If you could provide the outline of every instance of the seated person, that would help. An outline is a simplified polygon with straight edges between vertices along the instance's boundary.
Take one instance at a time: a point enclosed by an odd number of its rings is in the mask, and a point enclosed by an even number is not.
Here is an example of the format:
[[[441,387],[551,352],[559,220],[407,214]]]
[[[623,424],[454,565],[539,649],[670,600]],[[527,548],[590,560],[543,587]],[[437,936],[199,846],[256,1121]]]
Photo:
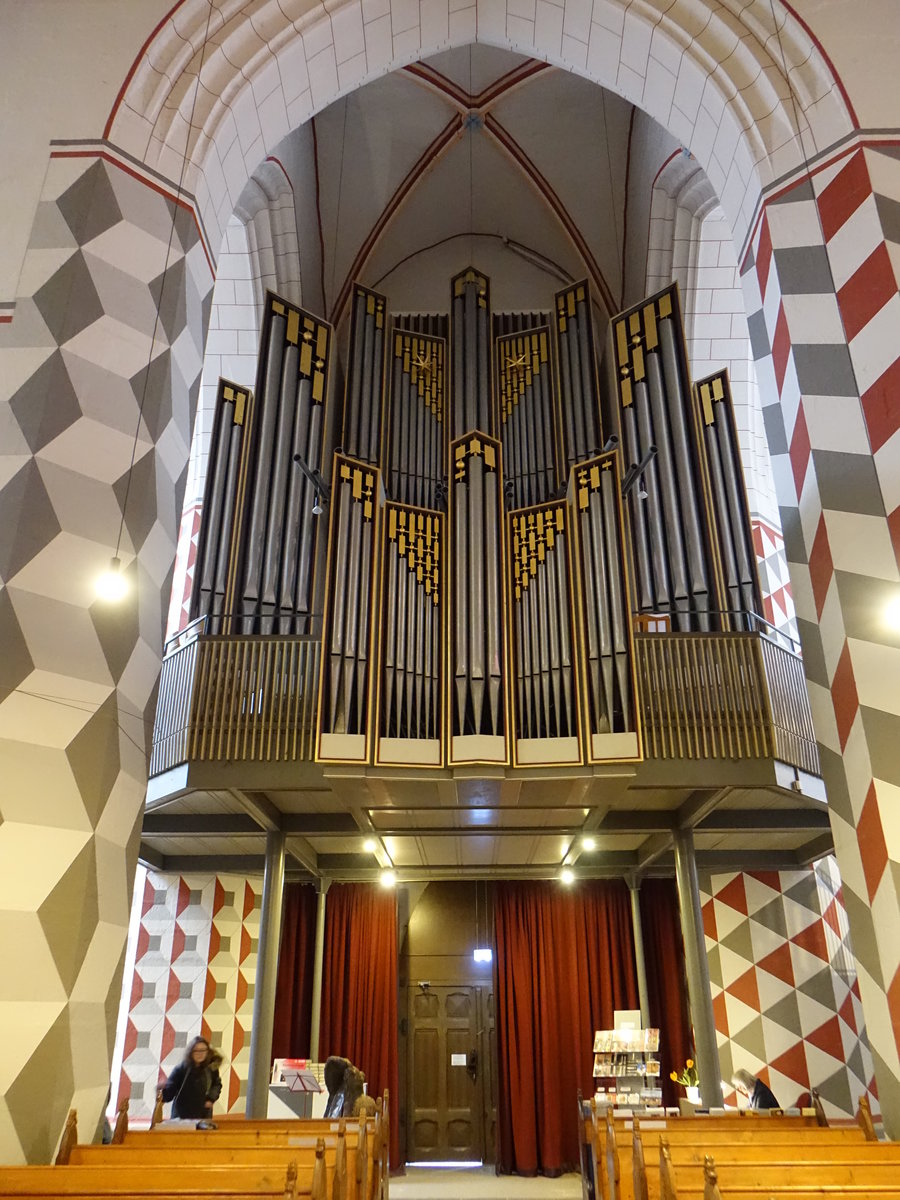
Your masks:
[[[358,1116],[360,1106],[360,1101],[363,1096],[364,1073],[354,1066],[348,1059],[337,1056],[330,1056],[326,1061],[324,1071],[325,1086],[329,1094],[324,1114],[326,1118]]]
[[[735,1090],[747,1097],[749,1101],[749,1108],[758,1110],[771,1109],[777,1109],[781,1107],[772,1092],[762,1080],[752,1075],[745,1069],[739,1069],[734,1072],[731,1082]]]

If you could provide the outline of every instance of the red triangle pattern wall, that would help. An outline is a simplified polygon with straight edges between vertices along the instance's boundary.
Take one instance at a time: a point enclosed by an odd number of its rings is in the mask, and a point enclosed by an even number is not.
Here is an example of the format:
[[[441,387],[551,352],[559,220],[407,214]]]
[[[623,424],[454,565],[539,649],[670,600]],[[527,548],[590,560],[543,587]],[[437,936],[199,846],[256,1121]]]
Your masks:
[[[220,1111],[243,1111],[249,1063],[249,1047],[259,926],[261,881],[226,875],[174,876],[148,872],[142,885],[137,926],[132,931],[134,962],[132,978],[123,985],[129,996],[125,1027],[119,1034],[123,1048],[118,1097],[130,1096],[129,1116],[138,1122],[151,1116],[159,1083],[181,1059],[189,1041],[200,1033],[224,1056],[222,1097],[216,1107]]]
[[[818,1090],[827,1114],[837,1119],[854,1117],[861,1093],[868,1092],[874,1111],[878,1111],[873,1065],[866,1035],[840,880],[834,858],[826,858],[805,871],[714,875],[701,878],[701,899],[722,1077],[727,1083],[734,1069],[745,1068],[764,1079],[784,1107],[806,1102],[812,1089]],[[726,1103],[738,1103],[734,1093],[726,1092]]]

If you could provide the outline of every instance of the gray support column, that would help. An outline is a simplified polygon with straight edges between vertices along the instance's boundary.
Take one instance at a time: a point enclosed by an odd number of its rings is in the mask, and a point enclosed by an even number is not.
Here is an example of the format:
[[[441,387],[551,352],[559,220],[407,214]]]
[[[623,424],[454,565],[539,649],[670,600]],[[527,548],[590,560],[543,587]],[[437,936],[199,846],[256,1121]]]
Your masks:
[[[676,875],[685,951],[688,990],[702,1102],[705,1107],[720,1107],[723,1103],[720,1070],[703,927],[692,831],[683,830],[675,833],[674,840]]]
[[[316,925],[310,1035],[310,1061],[319,1062],[319,1041],[321,1010],[324,946],[325,915],[326,895],[330,881],[320,879],[318,883],[318,891]]]
[[[640,907],[640,882],[636,880],[629,880],[633,929],[634,950],[640,1008],[641,1012],[642,1028],[648,1028],[650,1021],[645,958]]]
[[[277,830],[267,832],[265,866],[251,1036],[246,1114],[249,1119],[261,1119],[267,1117],[268,1089],[271,1066],[275,1000],[283,903],[285,852],[285,834]]]

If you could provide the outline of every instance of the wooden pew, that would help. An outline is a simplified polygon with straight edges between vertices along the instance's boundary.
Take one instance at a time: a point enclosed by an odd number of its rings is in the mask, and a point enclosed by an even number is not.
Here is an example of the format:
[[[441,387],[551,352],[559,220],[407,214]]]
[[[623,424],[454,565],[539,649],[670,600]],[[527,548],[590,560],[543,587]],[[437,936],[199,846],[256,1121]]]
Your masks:
[[[278,1200],[296,1200],[300,1197],[308,1197],[312,1200],[326,1200],[323,1171],[318,1163],[303,1174],[294,1166],[265,1168],[243,1167],[193,1167],[187,1164],[163,1167],[74,1166],[69,1165],[0,1167],[0,1197],[64,1198],[77,1197],[151,1197],[155,1200],[171,1197],[209,1200],[268,1197]]]
[[[761,1200],[769,1200],[774,1197],[803,1199],[812,1196],[842,1197],[849,1196],[896,1200],[900,1195],[900,1183],[896,1161],[849,1164],[794,1163],[789,1165],[764,1163],[725,1165],[708,1156],[702,1166],[671,1168],[667,1165],[663,1174],[666,1200]]]
[[[635,1119],[631,1151],[632,1191],[635,1200],[655,1200],[660,1194],[659,1148],[665,1141],[675,1154],[675,1148],[695,1154],[701,1152],[700,1165],[707,1154],[731,1156],[732,1151],[746,1148],[749,1152],[739,1161],[750,1161],[763,1155],[782,1161],[799,1146],[847,1149],[868,1145],[860,1127],[823,1128],[803,1118],[786,1117],[710,1120],[704,1117],[681,1118],[670,1121]]]

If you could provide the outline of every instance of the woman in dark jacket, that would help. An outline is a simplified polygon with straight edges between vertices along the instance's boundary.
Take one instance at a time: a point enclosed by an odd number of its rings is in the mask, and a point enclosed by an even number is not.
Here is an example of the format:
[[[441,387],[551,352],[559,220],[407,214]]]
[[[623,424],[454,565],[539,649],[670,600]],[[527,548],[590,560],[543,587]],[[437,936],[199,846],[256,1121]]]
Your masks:
[[[222,1060],[220,1055],[212,1049],[203,1037],[195,1037],[188,1047],[183,1060],[175,1067],[162,1088],[162,1097],[165,1102],[172,1101],[172,1119],[201,1119],[210,1117],[214,1101],[219,1097],[222,1086],[218,1068]]]

